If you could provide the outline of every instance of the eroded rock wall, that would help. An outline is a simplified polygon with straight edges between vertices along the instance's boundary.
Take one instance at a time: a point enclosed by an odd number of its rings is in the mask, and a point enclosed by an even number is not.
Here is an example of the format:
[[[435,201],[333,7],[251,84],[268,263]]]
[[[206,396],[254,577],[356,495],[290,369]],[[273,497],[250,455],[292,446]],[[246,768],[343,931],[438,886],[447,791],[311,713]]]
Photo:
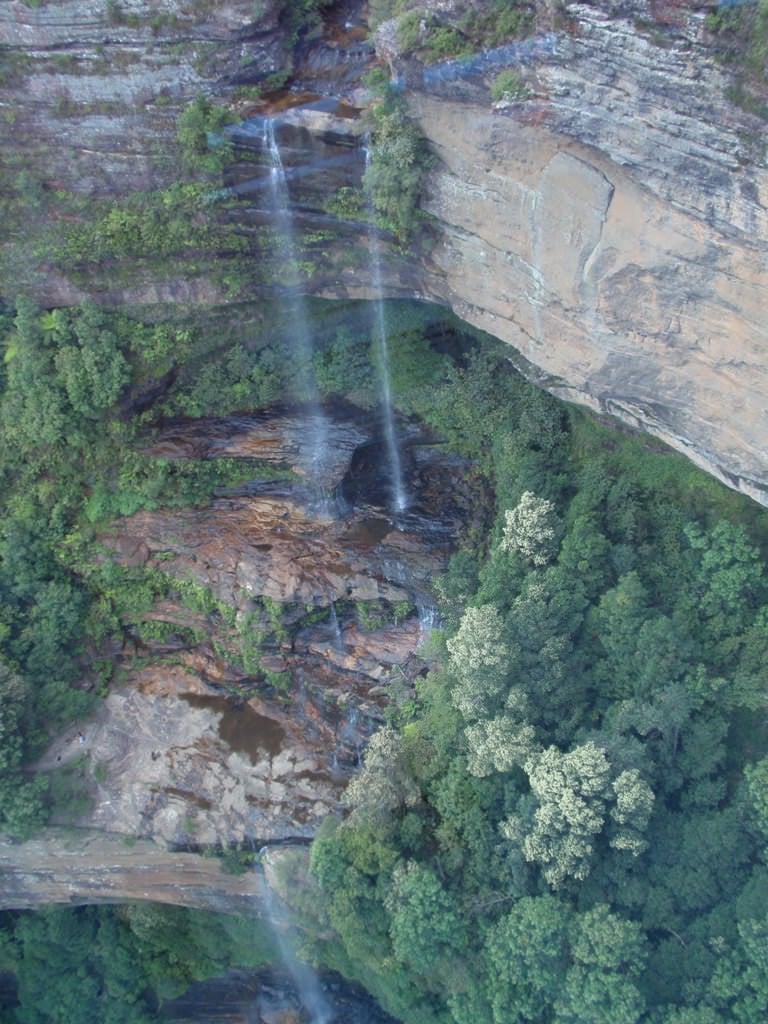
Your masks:
[[[612,413],[659,436],[714,474],[765,504],[768,500],[767,330],[763,312],[768,298],[768,180],[760,121],[725,100],[727,78],[706,49],[702,13],[678,10],[664,47],[637,30],[647,5],[569,4],[570,28],[531,42],[513,61],[531,93],[527,99],[490,109],[477,75],[404,67],[411,107],[439,158],[424,207],[436,220],[436,243],[431,253],[430,287],[466,319],[512,344],[540,374],[541,382],[558,395]]]
[[[252,911],[256,899],[263,895],[263,876],[255,872],[240,876],[223,874],[218,860],[191,853],[172,851],[145,840],[126,841],[126,837],[70,828],[48,830],[36,838],[19,845],[0,839],[0,906],[5,909],[31,909],[53,903],[120,903],[146,900],[234,913]]]

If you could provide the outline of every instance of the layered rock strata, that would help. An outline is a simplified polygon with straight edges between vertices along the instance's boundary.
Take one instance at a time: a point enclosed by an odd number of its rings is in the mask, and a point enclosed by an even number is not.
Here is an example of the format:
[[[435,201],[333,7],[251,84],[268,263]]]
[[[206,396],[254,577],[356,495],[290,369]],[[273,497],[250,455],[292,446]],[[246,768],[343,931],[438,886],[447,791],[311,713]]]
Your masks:
[[[725,100],[728,79],[703,48],[703,14],[675,10],[673,23],[661,24],[662,44],[637,29],[646,8],[575,4],[568,7],[571,31],[550,36],[551,46],[517,52],[514,63],[530,91],[530,98],[492,110],[478,104],[478,80],[470,74],[447,82],[431,68],[414,77],[412,107],[439,158],[426,205],[438,222],[438,243],[431,254],[444,296],[460,315],[511,343],[555,393],[616,415],[659,436],[729,484],[765,503],[768,499],[768,414],[766,410],[768,335],[763,314],[768,296],[768,177],[759,121]]]
[[[227,912],[248,912],[263,892],[263,877],[254,872],[239,877],[223,874],[218,860],[189,853],[172,851],[145,840],[126,841],[124,837],[70,828],[48,830],[37,838],[20,845],[0,839],[0,906],[6,909],[30,909],[54,903],[120,903],[146,900]]]
[[[423,204],[433,218],[434,240],[411,259],[385,260],[385,287],[391,295],[413,295],[448,303],[459,315],[515,346],[526,369],[557,394],[610,413],[657,435],[727,482],[765,503],[768,499],[765,327],[768,181],[761,120],[726,99],[729,80],[709,51],[704,11],[635,0],[621,6],[602,0],[592,4],[570,4],[558,20],[541,7],[539,36],[474,59],[425,67],[400,59],[396,32],[383,25],[375,39],[381,57],[389,60],[438,159]],[[277,5],[242,1],[213,5],[120,2],[121,17],[110,23],[103,3],[70,0],[33,9],[20,2],[0,2],[0,43],[6,47],[5,102],[11,112],[0,127],[9,146],[25,151],[24,167],[40,168],[46,189],[67,188],[103,196],[169,183],[178,171],[174,140],[177,111],[199,91],[230,94],[238,82],[257,80],[286,62],[287,44]],[[293,198],[315,227],[323,223],[322,195],[341,184],[358,184],[362,160],[349,157],[362,128],[337,104],[311,104],[306,113],[277,114],[297,126],[288,163],[302,164],[301,138],[322,140],[322,156],[312,142],[303,164],[325,164],[294,183]],[[305,48],[297,82],[315,91],[362,101],[356,78],[371,54],[359,33],[338,27]],[[100,292],[105,301],[210,303],[228,300],[220,285],[195,276],[186,280],[144,280],[133,288]],[[344,267],[332,260],[309,286],[328,295],[371,295],[366,260]],[[53,302],[77,301],[86,292],[54,268],[38,267],[27,283]],[[527,98],[490,108],[488,85],[503,66],[518,70]],[[236,174],[231,183],[248,206],[248,179]],[[365,243],[347,227],[343,248]],[[332,178],[322,177],[338,156]]]
[[[119,521],[100,539],[118,562],[137,575],[151,569],[168,581],[169,594],[125,628],[133,638],[116,656],[124,681],[112,688],[91,720],[59,737],[36,767],[48,771],[88,755],[92,809],[79,820],[81,825],[162,840],[177,846],[226,844],[246,840],[253,845],[311,838],[322,818],[339,809],[340,794],[393,689],[403,693],[428,666],[419,647],[424,639],[423,614],[430,609],[430,581],[443,570],[471,500],[468,491],[462,505],[462,463],[412,432],[404,457],[412,506],[396,518],[375,501],[388,495],[387,469],[375,423],[348,410],[336,420],[327,411],[327,488],[304,479],[244,484],[242,492],[195,508],[142,512]],[[162,430],[151,452],[166,458],[230,456],[302,465],[302,410],[282,408],[249,416],[175,423]],[[194,584],[229,613],[190,611],[173,583]]]

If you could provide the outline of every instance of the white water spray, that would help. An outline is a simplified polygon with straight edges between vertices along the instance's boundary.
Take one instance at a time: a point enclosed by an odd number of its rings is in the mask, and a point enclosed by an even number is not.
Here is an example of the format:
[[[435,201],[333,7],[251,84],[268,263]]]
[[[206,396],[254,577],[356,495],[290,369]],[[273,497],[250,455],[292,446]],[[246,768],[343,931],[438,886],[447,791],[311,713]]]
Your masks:
[[[369,232],[370,274],[374,292],[373,308],[374,312],[374,325],[378,356],[382,411],[390,477],[392,512],[403,512],[407,510],[409,501],[403,478],[402,463],[394,416],[391,393],[391,381],[385,312],[383,298],[380,243],[378,231],[372,223]],[[365,146],[366,171],[370,166],[372,155],[370,148]],[[369,195],[368,203],[371,220],[373,216],[372,202]]]
[[[269,880],[265,878],[264,893],[264,901],[268,922],[274,935],[284,965],[293,982],[304,1011],[308,1014],[308,1024],[333,1024],[333,1012],[321,989],[317,973],[310,965],[298,959],[291,936],[290,915],[286,907],[279,899],[269,884]],[[263,848],[261,852],[263,860],[267,848]]]
[[[330,624],[333,647],[337,653],[343,653],[344,649],[344,644],[343,637],[336,609],[335,602],[331,602],[330,609]]]
[[[328,424],[321,407],[313,367],[314,349],[304,297],[302,293],[298,251],[286,175],[272,119],[265,119],[263,141],[270,158],[270,189],[273,225],[277,243],[277,253],[281,263],[279,273],[288,295],[289,330],[295,362],[295,384],[297,397],[308,409],[305,428],[309,444],[304,471],[315,487],[320,488],[328,458]]]

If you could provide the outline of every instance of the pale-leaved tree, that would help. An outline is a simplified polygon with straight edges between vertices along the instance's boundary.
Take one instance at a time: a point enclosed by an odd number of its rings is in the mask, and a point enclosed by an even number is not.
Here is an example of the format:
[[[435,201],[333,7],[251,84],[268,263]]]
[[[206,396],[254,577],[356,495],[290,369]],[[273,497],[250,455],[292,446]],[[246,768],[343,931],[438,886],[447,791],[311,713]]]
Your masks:
[[[643,834],[648,822],[654,803],[654,794],[637,769],[631,769],[620,773],[613,783],[615,803],[610,812],[610,816],[615,826],[609,843],[614,849],[625,850],[636,856],[643,852],[649,846]]]
[[[610,764],[604,750],[590,741],[565,754],[552,746],[529,758],[524,764],[536,808],[530,823],[517,816],[509,819],[500,826],[503,835],[521,845],[525,858],[540,865],[544,877],[551,886],[558,887],[568,878],[583,880],[590,872],[597,838],[609,822],[614,829],[609,843],[615,848],[638,854],[646,847],[641,833],[646,826],[653,802],[653,794],[637,771],[625,771],[613,778]]]
[[[372,822],[385,820],[402,805],[410,806],[419,801],[419,789],[411,777],[404,762],[403,740],[396,730],[385,725],[371,737],[364,758],[363,766],[356,778],[351,781],[342,798],[343,803],[351,808],[354,817]]]
[[[535,745],[535,730],[531,725],[509,715],[501,715],[494,718],[474,723],[467,726],[465,733],[468,745],[467,766],[470,773],[478,777],[490,775],[493,771],[506,772],[530,757]]]
[[[530,491],[525,491],[514,509],[505,511],[505,522],[500,549],[510,553],[517,553],[536,567],[542,567],[548,564],[554,555],[559,535],[559,526],[555,512],[555,505],[547,499],[540,498]]]
[[[471,720],[486,717],[503,692],[511,661],[510,649],[503,639],[503,621],[495,606],[488,604],[476,608],[470,607],[465,610],[459,629],[454,637],[447,641],[451,667],[457,678],[457,683],[452,692],[453,703],[466,719]]]

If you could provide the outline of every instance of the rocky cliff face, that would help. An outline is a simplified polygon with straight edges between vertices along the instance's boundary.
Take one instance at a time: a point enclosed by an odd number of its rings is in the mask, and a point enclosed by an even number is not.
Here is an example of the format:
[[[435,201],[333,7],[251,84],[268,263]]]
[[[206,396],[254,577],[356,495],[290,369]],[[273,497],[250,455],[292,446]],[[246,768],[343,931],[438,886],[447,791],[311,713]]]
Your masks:
[[[491,110],[480,93],[481,75],[405,68],[413,84],[412,107],[439,157],[425,206],[438,222],[430,286],[464,317],[512,344],[540,375],[543,385],[561,396],[612,413],[661,437],[726,482],[765,503],[768,499],[766,394],[768,334],[765,328],[768,178],[760,122],[725,100],[726,79],[704,48],[703,13],[676,9],[657,42],[638,31],[635,22],[649,14],[644,4],[598,5],[569,4],[570,28],[519,46],[513,63],[530,89],[530,98]]]
[[[125,841],[125,837],[69,828],[65,830],[50,829],[35,839],[20,845],[0,840],[1,904],[3,908],[28,909],[55,903],[114,903],[148,900],[233,913],[252,911],[254,902],[263,894],[263,877],[254,871],[238,877],[223,874],[218,860],[190,853],[169,851],[147,840]]]
[[[434,298],[515,347],[527,369],[556,394],[610,413],[658,435],[727,483],[768,502],[765,303],[768,176],[760,121],[725,99],[728,80],[709,51],[703,9],[635,0],[621,5],[601,0],[552,14],[542,5],[537,36],[479,60],[424,66],[400,59],[392,26],[381,26],[375,39],[379,55],[390,62],[438,159],[424,203],[435,231],[416,262],[398,258],[384,277],[389,294]],[[177,112],[199,91],[231,95],[238,82],[256,81],[286,62],[289,46],[280,4],[158,2],[107,4],[70,0],[33,9],[20,2],[0,2],[0,42],[6,47],[4,136],[42,176],[45,189],[68,188],[102,196],[165,184],[178,173],[173,140]],[[371,57],[355,4],[341,5],[333,29],[298,56],[296,84],[361,103],[356,77]],[[227,301],[221,288],[194,276],[184,281],[150,282],[102,295],[108,301]],[[325,264],[310,286],[325,294],[365,296],[371,292],[364,267]],[[360,125],[296,112],[286,117],[327,144],[357,138]],[[320,176],[313,196],[310,174],[294,189],[296,202],[317,219],[321,193],[344,180],[356,185],[362,167],[358,158],[332,183]],[[527,91],[527,98],[492,108],[487,86],[501,67],[517,68]],[[35,280],[48,301],[76,301],[84,291],[59,273],[38,265]],[[457,4],[438,4],[443,14]]]
[[[443,570],[472,502],[460,461],[412,431],[402,452],[410,506],[396,517],[386,510],[387,466],[375,418],[345,410],[334,415],[328,407],[322,482],[297,473],[291,480],[246,482],[237,492],[197,508],[143,512],[118,520],[100,540],[118,563],[135,573],[163,574],[168,593],[135,621],[135,637],[113,656],[122,667],[123,682],[112,687],[92,718],[60,735],[36,767],[45,770],[62,767],[85,754],[90,758],[92,808],[77,819],[80,826],[158,840],[180,847],[248,842],[256,850],[264,843],[309,840],[324,817],[339,809],[339,798],[368,736],[381,722],[386,701],[409,687],[429,667],[421,647],[431,606],[430,581]],[[260,455],[306,474],[307,410],[279,408],[252,416],[176,423],[163,430],[151,451],[169,458]],[[189,610],[183,587],[207,596],[208,611]]]
[[[767,177],[761,122],[725,100],[727,80],[708,52],[702,12],[677,6],[600,2],[568,5],[566,19],[540,11],[537,36],[479,60],[426,66],[401,57],[386,24],[374,39],[380,59],[389,61],[437,158],[422,205],[432,217],[414,252],[388,252],[382,277],[387,294],[434,299],[513,346],[523,370],[560,396],[609,412],[664,439],[731,485],[768,504],[766,331]],[[178,843],[307,837],[336,801],[361,744],[377,720],[387,688],[422,671],[417,605],[426,601],[426,582],[443,565],[461,514],[442,498],[460,489],[461,470],[412,437],[408,467],[422,503],[399,524],[390,517],[376,465],[382,440],[370,423],[346,416],[334,417],[326,484],[346,510],[331,517],[304,476],[304,420],[285,409],[236,420],[168,425],[154,452],[171,458],[252,457],[297,472],[292,483],[258,484],[218,498],[209,508],[138,514],[104,539],[121,563],[193,581],[236,610],[235,623],[191,612],[172,600],[158,604],[146,618],[206,636],[205,641],[136,641],[124,687],[114,690],[84,734],[63,736],[41,765],[51,767],[85,749],[99,768],[91,825]],[[178,176],[177,117],[187,102],[201,91],[230,99],[245,117],[277,111],[234,96],[239,83],[257,81],[286,64],[289,32],[279,3],[67,0],[35,7],[0,1],[2,104],[0,137],[10,175],[26,174],[19,187],[44,197],[63,192],[100,200],[166,186]],[[314,271],[307,288],[328,296],[371,296],[362,225],[341,226],[323,211],[324,198],[339,185],[358,185],[362,171],[359,73],[375,56],[356,23],[359,4],[340,5],[334,28],[296,55],[297,84],[314,91],[308,101],[278,115],[293,204],[309,230],[335,231],[342,241]],[[226,303],[233,295],[202,274],[91,288],[28,245],[26,225],[12,247],[23,283],[50,305],[77,301],[89,291],[107,303]],[[256,231],[264,224],[264,167],[254,173],[253,151],[261,146],[259,121],[237,139],[243,158],[228,171],[228,183],[241,205],[234,215]],[[270,639],[254,672],[229,659],[234,634],[248,621],[269,632],[262,597],[286,607],[290,639]],[[492,107],[488,85],[501,67],[518,69],[527,98]],[[408,606],[406,618],[365,626],[353,610],[354,601]],[[288,707],[275,681],[291,677],[298,698]],[[247,284],[245,298],[258,295],[261,284]],[[132,657],[153,658],[151,670]]]

